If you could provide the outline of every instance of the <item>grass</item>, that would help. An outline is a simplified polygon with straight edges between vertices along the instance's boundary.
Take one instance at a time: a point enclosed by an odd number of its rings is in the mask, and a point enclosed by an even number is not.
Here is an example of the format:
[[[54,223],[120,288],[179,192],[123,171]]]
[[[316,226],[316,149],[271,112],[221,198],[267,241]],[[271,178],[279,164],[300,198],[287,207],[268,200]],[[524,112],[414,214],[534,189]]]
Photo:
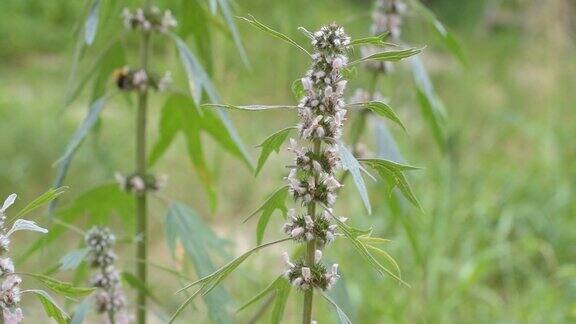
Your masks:
[[[524,29],[513,28],[490,32],[479,24],[457,30],[470,63],[465,69],[434,45],[428,47],[423,56],[448,110],[452,147],[452,157],[442,157],[435,148],[433,139],[420,117],[403,68],[383,89],[407,126],[410,137],[398,136],[403,153],[411,164],[426,168],[412,174],[412,182],[425,211],[422,215],[402,201],[389,202],[373,190],[374,214],[366,217],[354,190],[348,188],[338,205],[339,214],[350,214],[359,228],[374,224],[378,235],[392,239],[387,248],[401,266],[404,278],[413,288],[402,287],[389,278],[380,278],[361,262],[346,242],[336,242],[326,255],[326,262],[340,262],[344,283],[334,292],[338,301],[356,323],[401,322],[483,322],[562,323],[576,320],[576,245],[574,188],[576,176],[574,138],[576,119],[572,111],[576,102],[574,49],[567,32],[554,17],[560,8],[552,5],[541,12],[529,7],[515,13],[526,21]],[[82,99],[59,116],[72,44],[56,49],[30,43],[15,53],[4,55],[0,67],[0,117],[2,121],[0,186],[4,195],[15,190],[22,197],[31,197],[49,187],[55,171],[51,168],[85,110]],[[235,255],[253,245],[254,222],[242,226],[241,221],[280,183],[285,170],[279,166],[289,158],[288,154],[273,155],[256,180],[237,162],[228,162],[222,152],[209,152],[218,172],[221,205],[215,215],[210,215],[208,205],[198,200],[204,195],[183,153],[183,143],[175,143],[166,159],[155,168],[170,175],[170,191],[181,200],[192,203],[218,231],[237,244],[231,248]],[[239,23],[253,67],[249,72],[241,66],[231,43],[220,38],[215,41],[217,83],[227,103],[294,104],[289,87],[308,63],[298,52],[245,25]],[[110,176],[115,169],[129,170],[133,148],[131,111],[121,100],[107,108],[98,144],[83,146],[72,169],[69,198]],[[304,42],[293,26],[303,25],[312,28],[330,20],[345,21],[347,17],[364,12],[369,6],[349,1],[319,1],[302,8],[304,1],[242,1],[242,10]],[[225,284],[241,304],[281,272],[280,249],[255,257]],[[263,112],[251,114],[231,113],[245,143],[255,146],[274,131],[293,123],[289,114]],[[180,283],[157,274],[157,294],[171,298]],[[286,319],[287,323],[299,318],[299,301],[293,292]],[[362,18],[347,25],[351,35],[363,35],[368,28]],[[325,304],[315,318],[321,322],[333,322],[333,314]],[[153,252],[163,262],[167,253],[159,234]],[[427,43],[418,26],[407,31],[421,44]],[[160,204],[154,204],[157,225],[161,222]],[[274,216],[270,228],[279,228],[282,220]],[[238,314],[242,320],[250,318],[250,309]],[[348,85],[352,89],[365,81],[356,80]]]

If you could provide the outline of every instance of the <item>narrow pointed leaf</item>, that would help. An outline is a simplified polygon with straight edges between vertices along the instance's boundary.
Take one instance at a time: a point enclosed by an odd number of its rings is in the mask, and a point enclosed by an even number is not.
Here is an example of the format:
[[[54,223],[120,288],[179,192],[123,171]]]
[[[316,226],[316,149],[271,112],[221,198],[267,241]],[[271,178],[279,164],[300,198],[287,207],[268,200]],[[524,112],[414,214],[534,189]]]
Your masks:
[[[237,48],[241,59],[245,65],[245,66],[250,67],[250,63],[243,45],[240,36],[238,29],[235,22],[232,10],[230,6],[229,0],[217,0],[219,6],[221,10],[223,16],[225,20],[232,35],[232,37]]]
[[[69,324],[83,324],[92,306],[92,300],[89,296],[84,299],[76,308],[72,317]]]
[[[261,215],[258,222],[256,236],[257,244],[261,243],[263,239],[266,228],[269,222],[270,218],[274,211],[279,210],[285,218],[286,217],[287,211],[286,203],[286,199],[288,195],[288,186],[283,187],[278,189],[269,196],[262,206],[261,206],[244,220],[244,222],[261,212]]]
[[[248,18],[244,17],[239,18],[247,22],[253,26],[263,31],[268,33],[274,37],[278,38],[284,41],[297,48],[305,53],[310,56],[310,53],[296,42],[286,35],[271,28],[263,24],[257,20],[251,15],[249,15]]]
[[[389,119],[401,127],[406,132],[406,128],[398,116],[391,107],[387,104],[381,101],[371,101],[369,102],[363,102],[351,104],[348,106],[361,106],[365,107],[373,112],[378,115]]]
[[[72,298],[79,298],[87,296],[96,289],[92,287],[76,287],[71,283],[67,282],[63,282],[58,280],[41,274],[27,273],[20,273],[34,278],[39,281],[48,288],[59,295]]]
[[[84,260],[88,254],[89,250],[88,248],[84,248],[80,249],[76,249],[69,252],[61,258],[59,262],[61,271],[72,270],[77,268]]]
[[[361,173],[362,167],[358,161],[342,142],[338,142],[338,148],[343,169],[350,172],[363,202],[369,214],[371,213],[371,207],[366,186],[363,178]]]
[[[94,0],[93,2],[85,24],[85,41],[87,45],[91,45],[94,41],[95,37],[98,27],[98,18],[101,0]]]
[[[290,127],[279,131],[271,135],[267,138],[259,145],[258,145],[262,150],[258,160],[256,171],[256,176],[264,165],[269,156],[273,152],[278,153],[280,148],[287,138],[291,131],[295,129],[295,127]]]
[[[47,316],[54,319],[58,324],[66,324],[69,317],[63,309],[59,306],[57,304],[51,296],[47,292],[40,290],[33,289],[31,290],[25,290],[21,293],[33,293],[38,298],[42,305]]]
[[[206,107],[209,108],[213,107],[218,108],[223,108],[235,110],[259,111],[266,110],[270,110],[293,109],[297,109],[298,107],[297,106],[279,105],[255,105],[239,106],[227,104],[216,104],[210,103],[208,104],[203,104],[202,107]]]
[[[8,220],[15,218],[19,218],[35,210],[43,205],[52,201],[58,198],[62,194],[66,191],[67,187],[62,187],[58,188],[52,188],[47,191],[43,194],[35,199],[27,205],[21,210],[18,213],[15,217],[9,217]]]
[[[375,61],[383,61],[396,62],[418,54],[422,52],[423,48],[407,48],[409,49],[397,50],[393,50],[376,53],[349,63],[348,66],[352,66],[362,62],[374,60]]]
[[[397,45],[391,43],[387,43],[383,41],[388,37],[389,33],[390,32],[386,32],[379,35],[366,37],[352,40],[350,43],[351,46],[365,45],[367,44],[376,45],[397,46]]]
[[[336,303],[336,302],[331,299],[327,294],[322,291],[320,291],[320,293],[324,298],[326,300],[333,306],[337,313],[340,324],[352,324],[351,320],[348,317],[345,313]]]

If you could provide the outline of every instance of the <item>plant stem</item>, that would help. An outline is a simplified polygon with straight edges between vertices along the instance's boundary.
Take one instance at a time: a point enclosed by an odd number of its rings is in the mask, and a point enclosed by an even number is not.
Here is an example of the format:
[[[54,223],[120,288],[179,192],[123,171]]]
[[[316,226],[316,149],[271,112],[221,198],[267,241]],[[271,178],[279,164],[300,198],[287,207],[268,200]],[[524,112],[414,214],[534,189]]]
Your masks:
[[[137,262],[137,278],[145,285],[147,285],[147,254],[148,246],[147,193],[145,191],[135,196],[136,206],[137,234],[141,237],[137,242],[137,259],[144,260],[144,262]],[[136,119],[136,174],[141,177],[145,176],[147,170],[146,155],[146,131],[147,117],[148,93],[147,89],[139,92]],[[148,59],[150,48],[150,38],[151,36],[149,32],[143,32],[140,50],[140,61],[141,69],[147,72],[148,66]],[[138,289],[137,296],[137,300],[136,315],[138,324],[146,324],[146,295],[144,291]],[[151,1],[147,0],[146,3],[147,8],[151,6]]]
[[[314,288],[310,287],[309,289],[305,291],[304,297],[303,316],[303,324],[310,324],[312,320],[313,298]],[[315,262],[316,240],[314,239],[307,243],[306,248],[306,261],[305,263],[307,267],[312,268]],[[316,216],[316,204],[313,200],[308,206],[307,212],[314,222]],[[314,141],[314,155],[316,156],[320,153],[321,147],[321,141]],[[317,173],[315,176],[315,181],[317,184],[319,178]]]

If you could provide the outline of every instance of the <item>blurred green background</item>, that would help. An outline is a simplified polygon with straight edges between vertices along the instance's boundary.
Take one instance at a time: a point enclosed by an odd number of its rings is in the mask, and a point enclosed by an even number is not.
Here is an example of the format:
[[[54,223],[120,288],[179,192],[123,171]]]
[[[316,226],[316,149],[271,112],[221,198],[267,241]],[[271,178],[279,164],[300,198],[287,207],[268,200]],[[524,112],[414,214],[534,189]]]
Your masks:
[[[337,242],[326,252],[329,259],[339,263],[344,277],[335,294],[355,323],[564,323],[576,321],[576,90],[576,58],[574,44],[576,33],[576,5],[570,0],[526,1],[429,0],[425,2],[458,38],[468,61],[465,66],[447,53],[433,33],[413,15],[406,16],[404,39],[413,46],[428,45],[421,56],[446,107],[450,154],[441,154],[418,110],[407,67],[401,63],[380,89],[400,115],[408,129],[408,137],[392,127],[406,161],[424,169],[411,174],[411,181],[425,212],[420,212],[404,203],[390,204],[379,185],[372,184],[373,215],[366,215],[351,183],[337,206],[339,213],[350,217],[357,227],[374,226],[375,234],[392,240],[386,250],[395,257],[410,288],[400,286],[391,278],[381,278],[344,242]],[[4,0],[0,1],[0,197],[16,191],[27,202],[50,186],[55,176],[54,164],[87,109],[88,92],[68,108],[62,107],[74,48],[73,30],[84,5],[78,0]],[[173,144],[168,156],[153,169],[169,176],[168,193],[194,207],[218,233],[230,239],[230,250],[235,256],[254,245],[254,222],[242,224],[241,220],[261,204],[265,196],[281,184],[289,154],[273,155],[262,173],[255,179],[240,162],[232,159],[207,141],[209,160],[218,182],[219,207],[213,214],[180,142]],[[244,68],[231,41],[223,33],[214,33],[212,45],[214,79],[224,102],[239,104],[294,104],[289,85],[304,73],[309,63],[295,50],[242,23],[237,22],[253,68]],[[107,108],[98,129],[79,150],[67,181],[69,200],[94,185],[111,181],[114,171],[131,171],[133,163],[133,108],[120,98]],[[368,35],[371,1],[335,0],[238,0],[238,15],[250,14],[302,42],[306,40],[296,29],[297,25],[312,29],[334,20],[344,25],[353,37]],[[278,249],[259,253],[224,282],[240,305],[282,272]],[[296,121],[290,113],[266,112],[249,114],[234,112],[230,115],[254,157],[259,153],[256,146],[271,133]],[[154,66],[171,68],[179,85],[185,87],[184,76],[173,47],[158,41]],[[153,274],[152,288],[170,301],[168,313],[179,304],[173,293],[181,283],[163,273]],[[20,267],[25,269],[53,265],[47,256],[61,257],[79,238],[73,236]],[[163,230],[154,230],[154,259],[168,263],[170,259],[163,241]],[[300,299],[292,293],[285,323],[298,322]],[[331,323],[337,321],[329,307],[319,302],[318,323]],[[150,139],[154,138],[161,95],[153,95]],[[266,239],[280,238],[281,217],[274,217]],[[164,205],[152,202],[154,223],[162,223]],[[245,323],[257,309],[257,305],[238,314],[239,322]],[[360,75],[349,84],[350,94],[367,81]],[[91,61],[86,58],[79,70],[88,70]],[[128,236],[118,225],[117,232]],[[127,256],[133,247],[125,246]],[[190,310],[189,319],[198,314]]]

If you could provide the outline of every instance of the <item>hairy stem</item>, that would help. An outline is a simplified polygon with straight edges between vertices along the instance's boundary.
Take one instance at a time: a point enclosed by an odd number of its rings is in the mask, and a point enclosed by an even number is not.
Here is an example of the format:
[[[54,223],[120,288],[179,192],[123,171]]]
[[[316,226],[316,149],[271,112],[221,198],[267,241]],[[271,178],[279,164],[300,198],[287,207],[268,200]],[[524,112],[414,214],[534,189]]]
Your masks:
[[[137,242],[137,259],[144,260],[144,262],[137,262],[137,278],[145,285],[147,285],[147,255],[148,246],[147,193],[145,191],[135,196],[136,202],[137,235],[141,238]],[[138,99],[138,105],[136,117],[136,174],[141,177],[145,176],[147,170],[146,159],[146,134],[148,93],[147,89],[139,92]],[[148,58],[150,50],[150,38],[151,36],[149,32],[143,32],[140,50],[140,63],[141,69],[147,70],[148,66]],[[146,324],[146,295],[144,291],[138,289],[137,298],[136,316],[138,324]],[[151,1],[147,0],[146,3],[148,9],[151,5]]]
[[[315,288],[311,287],[305,291],[304,297],[303,316],[303,324],[310,324],[312,320],[313,299],[314,289]],[[315,264],[316,239],[313,239],[306,244],[306,260],[305,265],[310,268]],[[307,211],[308,214],[314,221],[316,217],[316,204],[313,200],[308,206]],[[321,141],[314,141],[314,154],[317,155],[321,152]],[[319,180],[318,174],[316,174],[315,179],[316,184]]]

